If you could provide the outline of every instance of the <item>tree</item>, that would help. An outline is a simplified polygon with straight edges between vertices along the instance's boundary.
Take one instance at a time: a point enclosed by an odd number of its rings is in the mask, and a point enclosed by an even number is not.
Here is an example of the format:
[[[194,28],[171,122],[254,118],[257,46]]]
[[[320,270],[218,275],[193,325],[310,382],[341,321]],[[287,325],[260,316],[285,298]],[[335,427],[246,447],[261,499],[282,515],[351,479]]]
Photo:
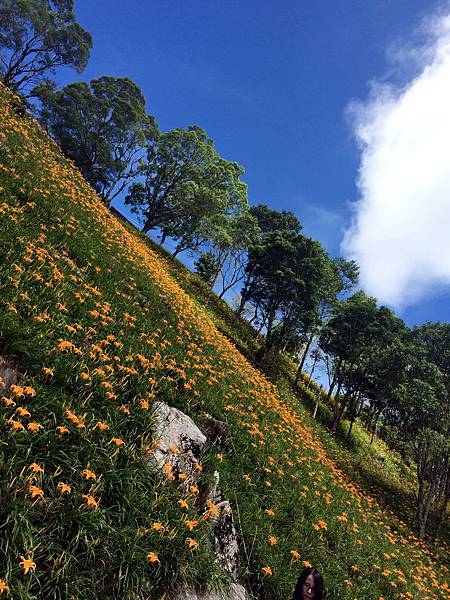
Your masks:
[[[75,20],[73,9],[73,0],[0,0],[0,71],[1,81],[15,93],[19,92],[30,95],[33,85],[45,80],[48,73],[53,73],[56,66],[72,66],[79,73],[85,68],[92,45],[92,37]]]
[[[144,144],[148,137],[155,135],[157,128],[154,118],[146,115],[145,99],[139,87],[129,79],[104,76],[89,83],[82,82],[70,84],[60,90],[56,90],[53,84],[42,84],[36,88],[36,94],[42,105],[39,114],[40,121],[59,144],[65,155],[73,161],[107,205],[127,187],[131,179],[137,174]]]
[[[235,162],[228,161],[218,155],[213,143],[204,130],[197,126],[191,126],[186,129],[176,129],[154,136],[148,140],[146,148],[146,160],[140,171],[142,180],[132,184],[125,201],[139,217],[145,233],[157,227],[162,230],[162,242],[168,235],[178,241],[178,251],[199,248],[224,216],[229,216],[247,205],[247,185],[239,179],[243,173],[243,168]]]
[[[229,289],[244,279],[248,251],[260,234],[258,223],[246,206],[240,208],[235,215],[225,216],[220,225],[212,229],[209,238],[210,253],[214,256],[216,267],[210,287],[219,284],[218,294],[221,299]]]
[[[389,346],[404,329],[404,323],[385,307],[378,308],[375,299],[368,297],[363,291],[358,291],[350,297],[336,304],[332,316],[324,327],[320,335],[319,344],[321,350],[332,357],[333,365],[333,377],[328,394],[329,401],[333,392],[336,388],[333,405],[334,415],[332,427],[332,431],[336,432],[339,424],[347,409],[355,410],[356,405],[361,403],[370,381],[376,374],[374,359],[383,349]]]
[[[437,430],[448,439],[450,434],[449,412],[450,414],[450,323],[433,323],[429,322],[413,328],[413,338],[425,352],[427,359],[437,366],[442,377],[442,384],[445,391],[443,395],[443,400],[440,408],[441,410],[437,417],[438,421],[433,424],[435,430],[439,424],[440,428]],[[436,499],[440,499],[441,505],[439,511],[439,517],[436,532],[436,538],[438,536],[447,511],[447,507],[450,500],[450,453],[447,445],[447,451],[443,458],[441,465],[441,476],[436,492]]]
[[[287,350],[300,334],[308,330],[315,318],[319,297],[319,291],[324,270],[325,253],[319,243],[296,232],[279,230],[268,235],[263,244],[252,251],[252,278],[247,293],[248,301],[253,304],[259,313],[266,330],[265,342],[259,357],[261,361],[266,360],[270,354],[274,357],[282,350]]]
[[[305,340],[303,350],[297,370],[295,384],[299,381],[305,362],[314,340],[320,333],[321,327],[329,316],[340,294],[347,292],[357,284],[359,277],[359,268],[356,262],[352,260],[348,261],[340,257],[332,260],[328,255],[324,267],[319,294],[319,308],[317,314],[317,318]]]
[[[415,462],[418,485],[416,497],[416,520],[420,540],[425,537],[428,515],[432,505],[440,496],[444,500],[443,505],[444,513],[448,502],[448,483],[450,475],[450,410],[445,382],[445,377],[437,366],[428,360],[426,349],[416,345],[416,352],[408,369],[408,376],[400,388],[400,399],[397,407],[390,416],[390,422],[394,424],[410,451]],[[438,523],[437,534],[441,523],[441,518]]]
[[[242,279],[242,283],[241,298],[236,310],[236,315],[240,316],[249,298],[250,290],[259,258],[264,246],[270,243],[270,236],[278,231],[283,232],[300,233],[302,227],[298,219],[293,213],[286,211],[276,211],[263,204],[250,207],[250,213],[253,218],[256,219],[258,230],[251,244],[249,244],[246,258],[247,258]]]
[[[199,258],[194,262],[195,270],[204,282],[205,281],[212,288],[214,281],[214,277],[216,273],[217,269],[216,261],[214,255],[208,251],[201,254]]]

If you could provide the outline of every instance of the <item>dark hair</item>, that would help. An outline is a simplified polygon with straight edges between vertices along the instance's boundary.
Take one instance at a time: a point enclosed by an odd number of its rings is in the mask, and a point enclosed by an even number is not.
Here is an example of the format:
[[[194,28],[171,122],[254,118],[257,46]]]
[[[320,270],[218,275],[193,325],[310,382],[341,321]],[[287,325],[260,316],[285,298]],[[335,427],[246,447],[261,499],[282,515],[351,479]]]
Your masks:
[[[315,592],[314,595],[314,600],[322,600],[323,596],[324,586],[323,582],[323,578],[320,572],[313,568],[305,568],[302,572],[299,577],[294,591],[293,600],[303,600],[303,585],[309,575],[312,575],[314,579]]]

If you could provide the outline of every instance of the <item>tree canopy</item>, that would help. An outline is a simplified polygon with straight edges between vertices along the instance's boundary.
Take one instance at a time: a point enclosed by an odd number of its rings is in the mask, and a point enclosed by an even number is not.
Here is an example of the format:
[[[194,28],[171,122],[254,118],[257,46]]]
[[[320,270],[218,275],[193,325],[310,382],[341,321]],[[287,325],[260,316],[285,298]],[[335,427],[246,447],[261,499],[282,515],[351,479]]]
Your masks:
[[[56,90],[53,84],[46,83],[36,87],[36,94],[42,105],[39,114],[40,120],[57,142],[67,157],[73,161],[88,181],[107,204],[123,191],[133,177],[137,174],[143,146],[148,137],[155,134],[157,127],[155,119],[146,115],[146,102],[139,87],[129,79],[104,76],[89,83],[82,82],[70,84],[60,90]]]
[[[0,71],[1,81],[15,93],[19,92],[30,96],[33,86],[48,78],[48,73],[52,73],[57,66],[71,66],[79,73],[85,68],[92,45],[92,37],[75,20],[73,9],[73,0],[0,0]]]
[[[223,218],[235,215],[247,206],[247,185],[239,179],[245,170],[235,162],[225,160],[217,152],[212,141],[203,129],[197,126],[190,126],[186,129],[176,129],[149,137],[146,146],[146,159],[140,170],[140,179],[132,184],[125,201],[140,218],[144,233],[156,228],[162,229],[164,239],[168,235],[181,243],[183,249],[198,248],[222,222]]]

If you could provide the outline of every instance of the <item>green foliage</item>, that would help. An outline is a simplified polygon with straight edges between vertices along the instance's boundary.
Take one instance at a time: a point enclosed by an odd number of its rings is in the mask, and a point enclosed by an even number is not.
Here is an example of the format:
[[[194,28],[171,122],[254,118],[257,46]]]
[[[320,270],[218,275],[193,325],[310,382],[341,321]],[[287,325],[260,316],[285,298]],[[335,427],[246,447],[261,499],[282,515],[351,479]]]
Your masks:
[[[186,129],[176,129],[149,138],[147,142],[147,158],[140,171],[143,180],[132,184],[125,201],[139,217],[143,224],[143,231],[147,232],[157,227],[162,229],[164,238],[169,235],[179,242],[179,251],[186,249],[195,249],[207,240],[221,227],[224,220],[238,213],[247,207],[247,186],[240,179],[244,169],[235,162],[227,161],[218,155],[212,141],[200,127],[191,126]]]
[[[216,260],[212,252],[203,252],[194,264],[196,271],[203,281],[205,281],[208,285],[212,287],[217,270]]]
[[[326,262],[326,255],[319,243],[298,233],[279,230],[265,236],[263,244],[251,250],[249,261],[252,277],[246,296],[249,302],[259,309],[266,331],[264,354],[275,350],[275,354],[297,339],[298,334],[308,331],[315,319],[319,301],[319,295]]]
[[[30,93],[30,88],[41,81],[58,66],[71,66],[80,72],[85,68],[92,45],[92,37],[75,20],[73,9],[73,0],[0,0],[0,80],[14,92]]]
[[[1,95],[2,133],[0,183],[0,279],[2,287],[0,302],[2,349],[15,354],[20,387],[35,391],[10,391],[14,405],[0,398],[0,523],[0,579],[6,581],[12,598],[93,598],[157,598],[181,585],[226,587],[227,577],[212,558],[211,527],[190,498],[187,512],[177,502],[186,497],[180,480],[171,481],[147,463],[155,439],[151,405],[156,397],[190,414],[201,429],[207,413],[228,423],[232,439],[222,448],[213,443],[202,458],[203,482],[219,470],[221,491],[233,506],[241,556],[240,578],[254,597],[279,600],[289,597],[303,561],[309,561],[324,572],[328,596],[337,600],[424,595],[445,598],[444,548],[420,545],[406,526],[384,510],[349,478],[351,453],[344,454],[334,439],[337,453],[342,455],[340,469],[321,440],[330,438],[291,394],[279,393],[219,332],[208,316],[217,310],[214,319],[229,336],[252,344],[247,325],[237,320],[233,330],[231,310],[217,300],[199,278],[149,250],[154,245],[141,234],[121,225],[107,210],[43,132],[28,118],[18,121]],[[24,573],[21,556],[30,557],[36,564],[35,572]],[[193,533],[186,528],[186,517],[200,521]],[[97,509],[88,506],[84,496],[89,494],[100,502]],[[187,535],[199,541],[197,551],[187,548]],[[61,495],[58,484],[67,481],[72,493]],[[97,480],[83,478],[84,468],[96,472]],[[42,490],[44,495],[31,498],[31,484]],[[195,302],[174,281],[195,292]],[[150,562],[147,555],[157,551],[159,562]],[[43,427],[35,431],[27,427],[32,420]],[[14,429],[9,419],[22,423],[24,429]],[[163,533],[153,528],[155,521],[165,525]],[[43,467],[43,473],[30,468],[33,462]],[[117,446],[112,438],[121,438],[126,444]],[[28,408],[31,418],[16,411]],[[262,568],[271,567],[272,575],[266,575]],[[149,411],[140,404],[148,398]]]
[[[35,92],[41,103],[39,118],[42,123],[57,142],[67,157],[71,159],[107,205],[124,190],[138,171],[140,154],[147,137],[156,134],[157,126],[154,118],[146,115],[145,100],[139,87],[128,78],[116,78],[104,76],[89,83],[82,82],[70,84],[60,90],[55,90],[54,85],[46,83],[37,87]]]

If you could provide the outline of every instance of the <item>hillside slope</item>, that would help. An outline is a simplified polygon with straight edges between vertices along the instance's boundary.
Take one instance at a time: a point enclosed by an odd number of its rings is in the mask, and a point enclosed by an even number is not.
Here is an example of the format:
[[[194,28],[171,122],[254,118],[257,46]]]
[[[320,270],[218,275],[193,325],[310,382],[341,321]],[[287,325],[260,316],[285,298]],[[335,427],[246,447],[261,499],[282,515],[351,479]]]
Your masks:
[[[224,495],[233,502],[242,549],[242,581],[257,598],[288,599],[302,564],[312,564],[324,572],[329,598],[448,598],[445,549],[432,553],[401,524],[384,513],[379,505],[346,477],[302,418],[217,328],[205,312],[177,284],[168,271],[164,260],[150,249],[144,239],[111,216],[73,166],[62,157],[55,145],[30,118],[15,114],[8,91],[0,89],[0,354],[19,375],[19,380],[2,399],[0,407],[0,577],[12,598],[156,598],[180,583],[226,585],[226,577],[211,563],[210,524],[195,509],[195,492],[184,494],[178,480],[150,471],[147,458],[158,441],[153,439],[152,405],[156,398],[185,411],[200,425],[206,413],[229,423],[233,442],[223,449],[211,447],[198,467],[206,480],[218,468]],[[158,560],[147,560],[152,551]]]

